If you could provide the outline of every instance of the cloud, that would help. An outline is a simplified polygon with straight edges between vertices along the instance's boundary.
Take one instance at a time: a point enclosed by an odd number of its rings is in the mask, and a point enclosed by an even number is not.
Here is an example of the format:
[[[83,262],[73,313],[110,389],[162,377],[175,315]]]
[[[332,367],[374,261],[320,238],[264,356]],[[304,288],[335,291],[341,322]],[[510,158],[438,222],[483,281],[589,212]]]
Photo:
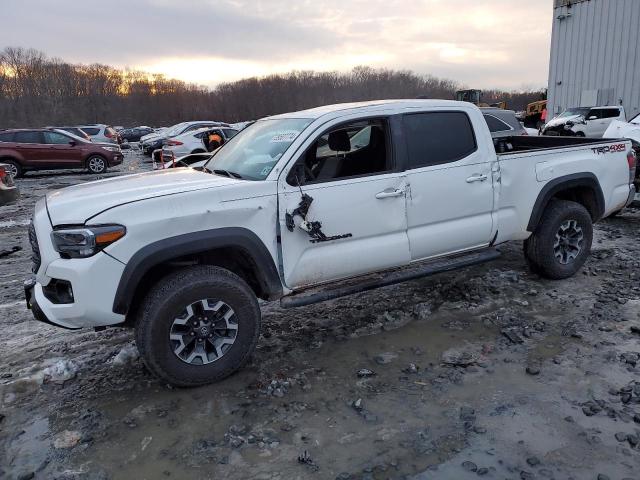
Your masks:
[[[88,63],[98,62],[123,67],[145,68],[187,80],[210,85],[252,75],[260,75],[294,69],[347,70],[356,65],[408,69],[454,79],[476,88],[546,85],[553,0],[458,0],[454,2],[447,0],[301,0],[294,2],[282,0],[95,0],[75,1],[21,0],[3,8],[3,28],[0,32],[0,46],[10,45],[32,47],[70,61]]]

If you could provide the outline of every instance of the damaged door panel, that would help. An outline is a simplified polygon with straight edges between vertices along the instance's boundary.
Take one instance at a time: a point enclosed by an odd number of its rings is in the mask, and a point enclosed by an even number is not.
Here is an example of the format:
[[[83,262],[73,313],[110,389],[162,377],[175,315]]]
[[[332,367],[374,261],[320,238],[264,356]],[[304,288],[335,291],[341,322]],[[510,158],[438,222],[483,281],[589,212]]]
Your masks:
[[[313,284],[349,277],[370,271],[372,263],[376,270],[408,264],[410,259],[408,238],[406,231],[406,211],[405,194],[376,201],[377,194],[388,189],[406,191],[406,181],[403,175],[394,173],[368,178],[362,178],[303,187],[304,195],[313,199],[302,201],[300,190],[283,182],[279,189],[279,217],[281,233],[281,245],[284,280],[287,287],[294,289]]]

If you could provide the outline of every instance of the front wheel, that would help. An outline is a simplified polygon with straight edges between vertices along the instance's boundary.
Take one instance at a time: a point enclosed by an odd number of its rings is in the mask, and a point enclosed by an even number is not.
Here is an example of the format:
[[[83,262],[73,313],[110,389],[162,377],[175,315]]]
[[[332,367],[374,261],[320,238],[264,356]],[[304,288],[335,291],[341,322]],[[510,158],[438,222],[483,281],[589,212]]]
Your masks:
[[[576,202],[564,200],[553,200],[545,210],[539,225],[531,236],[525,243],[525,256],[532,270],[547,278],[554,279],[563,279],[574,275],[583,265],[590,253],[593,236],[593,229],[591,216],[584,206]]]
[[[136,342],[141,355],[148,369],[163,380],[175,386],[190,387],[211,383],[227,377],[245,364],[256,346],[260,331],[261,315],[257,300],[252,290],[240,277],[225,269],[209,266],[197,266],[184,269],[169,275],[157,283],[145,298],[136,327]]]
[[[107,162],[103,157],[96,155],[90,157],[87,161],[87,168],[90,173],[95,174],[104,174],[107,170]]]

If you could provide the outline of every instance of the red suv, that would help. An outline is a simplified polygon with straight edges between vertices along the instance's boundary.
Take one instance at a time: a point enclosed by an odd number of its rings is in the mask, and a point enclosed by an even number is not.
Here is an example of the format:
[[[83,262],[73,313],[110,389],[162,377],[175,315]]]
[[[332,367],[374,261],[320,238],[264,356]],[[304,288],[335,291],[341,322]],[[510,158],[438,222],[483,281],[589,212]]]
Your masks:
[[[116,144],[110,143],[94,143],[73,135],[61,130],[40,128],[41,129],[20,129],[0,131],[0,163],[8,164],[9,174],[14,177],[19,177],[25,172],[31,170],[72,169],[80,168],[85,169],[94,174],[104,173],[108,168],[122,163],[123,157],[120,147]]]

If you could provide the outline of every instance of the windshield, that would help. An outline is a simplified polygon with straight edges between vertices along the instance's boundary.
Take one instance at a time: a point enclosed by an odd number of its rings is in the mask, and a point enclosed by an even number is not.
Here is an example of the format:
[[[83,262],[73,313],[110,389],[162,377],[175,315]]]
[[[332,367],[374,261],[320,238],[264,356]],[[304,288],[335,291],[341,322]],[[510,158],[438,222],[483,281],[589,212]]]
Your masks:
[[[278,161],[301,132],[305,128],[311,123],[312,119],[265,119],[257,122],[240,132],[220,148],[205,166],[210,171],[223,173],[232,176],[250,180],[264,180]]]
[[[573,116],[584,116],[589,112],[590,108],[572,108],[566,110],[559,115],[558,118],[563,118]]]

